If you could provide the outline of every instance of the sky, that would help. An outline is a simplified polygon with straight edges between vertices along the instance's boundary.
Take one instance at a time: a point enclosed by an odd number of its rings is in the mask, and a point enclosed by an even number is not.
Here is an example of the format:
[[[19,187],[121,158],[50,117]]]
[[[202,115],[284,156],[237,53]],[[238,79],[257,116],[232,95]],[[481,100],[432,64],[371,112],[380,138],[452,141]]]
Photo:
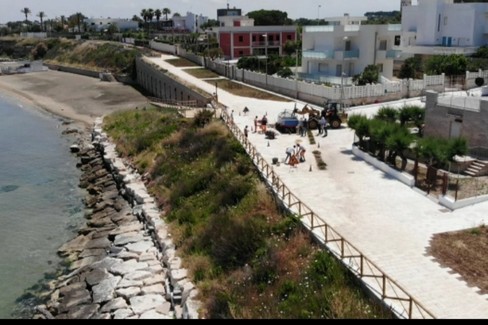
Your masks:
[[[36,20],[38,12],[43,11],[49,20],[63,15],[68,16],[78,11],[90,18],[131,18],[134,14],[139,15],[142,9],[147,8],[158,9],[169,8],[172,13],[178,12],[183,16],[188,12],[206,16],[212,19],[216,19],[217,9],[226,8],[228,2],[230,7],[241,8],[244,14],[251,11],[263,9],[268,10],[278,10],[287,12],[289,18],[295,19],[300,18],[306,18],[313,19],[340,16],[347,12],[352,16],[360,16],[369,11],[391,11],[400,9],[400,0],[263,0],[142,0],[35,0],[0,0],[0,24],[12,21],[25,20],[24,16],[21,10],[26,7],[30,9],[32,13],[28,20]]]

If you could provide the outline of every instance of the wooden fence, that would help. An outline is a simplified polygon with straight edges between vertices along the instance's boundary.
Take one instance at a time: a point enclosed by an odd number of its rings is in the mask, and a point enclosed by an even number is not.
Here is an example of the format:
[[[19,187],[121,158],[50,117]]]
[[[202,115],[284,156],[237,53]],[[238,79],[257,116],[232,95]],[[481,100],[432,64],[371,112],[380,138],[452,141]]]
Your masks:
[[[225,107],[222,111],[221,117],[234,135],[243,146],[251,158],[272,191],[292,214],[296,215],[317,240],[322,244],[335,256],[354,274],[363,282],[368,289],[380,299],[385,305],[390,307],[393,313],[399,318],[416,319],[431,319],[435,317],[431,312],[413,297],[399,284],[385,273],[350,242],[296,196],[292,192],[280,178],[243,133],[231,120]]]

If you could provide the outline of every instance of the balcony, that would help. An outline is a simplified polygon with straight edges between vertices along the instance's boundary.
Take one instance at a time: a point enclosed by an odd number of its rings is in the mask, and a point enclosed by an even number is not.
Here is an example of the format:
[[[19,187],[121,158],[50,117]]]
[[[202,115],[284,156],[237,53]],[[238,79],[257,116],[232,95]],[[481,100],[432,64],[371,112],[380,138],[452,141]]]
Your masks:
[[[329,50],[319,51],[310,50],[308,51],[303,51],[303,57],[304,59],[315,60],[327,60],[334,59],[334,52],[333,50]]]
[[[399,59],[401,56],[401,51],[397,50],[387,50],[386,53],[386,58],[389,59]]]
[[[257,42],[252,42],[252,47],[277,47],[281,46],[281,41],[277,40],[278,41],[273,41],[265,42],[267,41]]]
[[[360,54],[360,52],[358,48],[357,50],[341,51],[335,51],[335,53],[334,58],[337,60],[354,59],[358,59]]]

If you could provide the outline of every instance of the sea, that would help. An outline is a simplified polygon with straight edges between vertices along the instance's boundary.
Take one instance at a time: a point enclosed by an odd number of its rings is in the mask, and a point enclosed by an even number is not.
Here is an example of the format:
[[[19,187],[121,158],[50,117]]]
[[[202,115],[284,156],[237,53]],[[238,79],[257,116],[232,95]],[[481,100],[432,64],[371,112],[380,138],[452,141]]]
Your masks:
[[[83,192],[78,186],[81,173],[76,167],[77,159],[70,151],[70,146],[77,140],[72,136],[62,134],[62,120],[50,114],[24,104],[14,98],[3,94],[0,88],[0,319],[32,318],[33,306],[37,304],[36,292],[55,276],[62,266],[62,261],[57,254],[57,249],[75,236],[76,231],[84,221]]]

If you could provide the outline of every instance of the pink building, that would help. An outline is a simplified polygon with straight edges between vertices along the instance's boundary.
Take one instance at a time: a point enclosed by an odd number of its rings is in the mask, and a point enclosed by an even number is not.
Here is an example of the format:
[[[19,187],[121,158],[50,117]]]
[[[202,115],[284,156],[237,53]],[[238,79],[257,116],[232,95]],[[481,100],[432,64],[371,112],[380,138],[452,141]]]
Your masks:
[[[243,26],[237,21],[234,26],[228,27],[220,27],[218,30],[218,37],[220,46],[224,53],[225,59],[229,60],[238,59],[243,56],[260,55],[283,55],[283,48],[287,42],[296,40],[296,26]]]

